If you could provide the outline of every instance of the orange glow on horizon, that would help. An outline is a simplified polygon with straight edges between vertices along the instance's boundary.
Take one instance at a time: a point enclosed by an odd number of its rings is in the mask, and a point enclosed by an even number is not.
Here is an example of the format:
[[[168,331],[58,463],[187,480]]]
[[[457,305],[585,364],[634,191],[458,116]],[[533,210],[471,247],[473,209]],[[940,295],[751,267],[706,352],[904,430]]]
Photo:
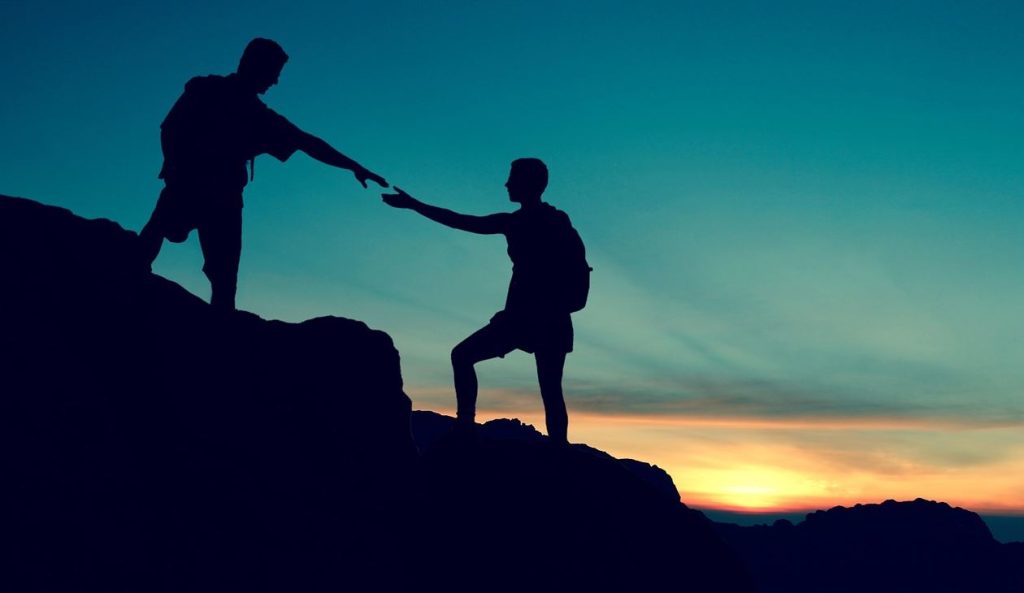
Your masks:
[[[570,399],[570,441],[588,444],[620,458],[633,458],[661,467],[672,477],[684,503],[692,507],[740,512],[805,512],[855,504],[921,498],[945,502],[977,512],[1024,514],[1024,447],[1019,426],[958,424],[950,420],[865,418],[837,419],[706,418],[702,417],[630,415],[573,411]],[[544,432],[543,411],[538,396],[492,390],[481,393],[481,405],[477,421],[514,417]],[[448,405],[431,406],[437,412],[454,415],[450,390],[418,394],[417,401],[434,400]]]

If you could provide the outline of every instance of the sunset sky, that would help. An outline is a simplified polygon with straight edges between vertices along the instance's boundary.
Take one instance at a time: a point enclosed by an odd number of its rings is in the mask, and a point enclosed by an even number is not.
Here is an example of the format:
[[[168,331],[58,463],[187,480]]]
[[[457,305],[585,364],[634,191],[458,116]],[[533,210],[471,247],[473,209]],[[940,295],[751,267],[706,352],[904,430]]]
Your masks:
[[[278,40],[291,56],[279,83],[264,96],[266,104],[423,200],[472,214],[512,210],[503,187],[511,159],[536,155],[552,172],[546,199],[569,213],[585,241],[594,271],[590,306],[575,316],[576,348],[566,366],[571,440],[659,465],[671,473],[686,503],[699,507],[780,512],[921,496],[988,513],[1024,513],[1024,32],[1024,4],[1017,2],[582,2],[265,2],[61,2],[0,0],[0,193],[27,197],[141,229],[160,191],[159,124],[191,75],[232,72],[247,41],[258,35]],[[450,412],[454,407],[448,351],[501,307],[510,272],[503,239],[458,233],[381,204],[378,191],[364,190],[349,175],[299,154],[284,164],[264,155],[247,190],[239,306],[265,317],[296,321],[326,314],[355,318],[390,333],[402,355],[405,384],[416,408]],[[479,366],[482,418],[514,415],[543,427],[532,358],[517,353]],[[153,270],[204,297],[209,294],[195,237],[182,245],[166,245]]]

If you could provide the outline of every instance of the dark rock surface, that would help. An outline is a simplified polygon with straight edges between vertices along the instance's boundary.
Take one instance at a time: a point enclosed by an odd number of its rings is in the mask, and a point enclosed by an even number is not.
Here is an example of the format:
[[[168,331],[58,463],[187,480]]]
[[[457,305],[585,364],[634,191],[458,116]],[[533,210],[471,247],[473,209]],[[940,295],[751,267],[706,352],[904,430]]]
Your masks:
[[[684,591],[752,591],[746,570],[714,533],[713,526],[703,515],[668,497],[617,459],[584,445],[559,446],[544,439],[491,438],[486,423],[474,438],[441,437],[423,454],[421,504],[430,511],[418,514],[420,533],[430,534],[423,571],[437,581],[453,571],[468,582],[484,583],[487,590],[563,590],[650,591],[668,587]]]
[[[444,417],[417,415],[418,451],[410,432],[410,401],[403,392],[399,356],[389,336],[358,321],[329,317],[293,324],[264,320],[246,312],[223,316],[175,284],[139,268],[135,257],[136,235],[107,220],[83,220],[66,210],[0,195],[0,402],[5,446],[1,466],[8,501],[2,517],[6,556],[0,589],[14,591],[86,591],[589,590],[670,588],[685,591],[750,591],[746,573],[703,516],[682,506],[657,469],[638,462],[622,462],[588,447],[553,448],[541,434],[513,419],[487,423],[473,440],[453,439]]]
[[[388,558],[371,550],[388,549],[393,541],[378,541],[395,520],[417,459],[408,424],[410,401],[403,392],[398,353],[386,334],[345,318],[319,318],[299,324],[266,321],[247,313],[218,317],[205,303],[173,283],[140,269],[134,260],[136,235],[106,220],[85,221],[65,210],[11,198],[0,198],[0,266],[4,284],[0,296],[0,390],[11,443],[7,474],[16,501],[14,562],[25,590],[194,590],[198,588],[243,589],[257,584],[319,582],[329,579],[330,556],[353,555],[363,567]]]

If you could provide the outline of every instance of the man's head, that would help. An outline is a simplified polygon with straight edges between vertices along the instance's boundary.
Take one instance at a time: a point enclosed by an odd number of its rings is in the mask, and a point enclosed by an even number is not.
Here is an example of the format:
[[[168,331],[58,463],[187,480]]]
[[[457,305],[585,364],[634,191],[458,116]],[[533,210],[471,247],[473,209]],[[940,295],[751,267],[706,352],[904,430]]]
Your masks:
[[[242,79],[259,94],[263,93],[277,82],[282,69],[289,58],[279,44],[271,40],[263,38],[254,38],[246,47],[240,60],[237,72]]]
[[[524,203],[535,201],[539,201],[540,197],[546,188],[548,181],[548,170],[546,166],[539,158],[521,158],[512,161],[509,177],[505,185],[508,191],[510,201]]]

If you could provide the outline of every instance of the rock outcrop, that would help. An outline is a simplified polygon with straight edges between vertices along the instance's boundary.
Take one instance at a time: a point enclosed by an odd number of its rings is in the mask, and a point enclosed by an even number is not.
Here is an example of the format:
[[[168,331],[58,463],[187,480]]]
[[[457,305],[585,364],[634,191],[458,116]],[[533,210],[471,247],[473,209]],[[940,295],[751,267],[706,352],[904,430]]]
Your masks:
[[[395,521],[417,459],[409,428],[410,399],[403,393],[398,353],[386,334],[345,318],[320,318],[297,324],[267,321],[246,313],[218,317],[201,299],[138,266],[135,235],[106,220],[85,221],[64,210],[14,198],[0,198],[0,266],[4,284],[0,296],[1,392],[12,446],[7,475],[17,502],[14,563],[30,590],[194,590],[198,588],[245,589],[255,584],[284,583],[296,589],[331,578],[323,554],[354,556],[360,568],[382,563],[393,541],[377,541]]]
[[[532,427],[517,420],[501,419],[479,425],[475,438],[458,438],[448,432],[455,419],[430,412],[413,412],[413,434],[424,452],[420,490],[424,512],[418,514],[419,531],[428,535],[429,547],[424,549],[425,572],[447,571],[489,590],[653,590],[670,586],[685,591],[752,591],[747,571],[714,533],[713,524],[700,513],[683,506],[669,476],[663,470],[635,460],[618,459],[586,445],[557,446]]]

